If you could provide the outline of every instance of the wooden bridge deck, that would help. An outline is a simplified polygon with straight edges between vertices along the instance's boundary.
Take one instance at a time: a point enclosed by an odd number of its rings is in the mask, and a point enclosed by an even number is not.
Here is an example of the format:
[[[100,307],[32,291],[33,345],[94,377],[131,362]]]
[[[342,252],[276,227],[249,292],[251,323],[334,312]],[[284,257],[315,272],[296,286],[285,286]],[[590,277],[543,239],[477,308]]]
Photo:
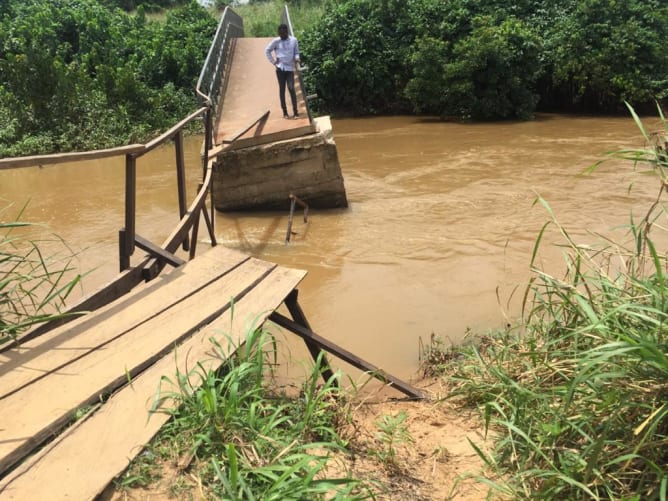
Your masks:
[[[286,268],[218,246],[168,274],[96,311],[0,354],[0,478],[0,498],[5,499],[91,499],[98,495],[156,433],[168,417],[165,413],[149,413],[158,389],[165,393],[177,390],[161,378],[165,375],[173,380],[178,370],[183,374],[200,363],[213,370],[224,361],[214,353],[210,338],[215,337],[225,349],[230,338],[237,345],[251,325],[259,326],[292,292],[305,275],[304,271]],[[86,417],[74,422],[75,412],[93,406]],[[172,400],[160,401],[159,409],[170,408]],[[44,443],[48,444],[33,456],[34,449]]]
[[[284,119],[280,105],[278,87],[274,67],[267,61],[264,50],[272,38],[237,38],[226,90],[221,101],[223,105],[219,120],[215,127],[214,140],[216,145],[237,136],[269,109],[270,114],[267,120],[256,125],[239,137],[233,147],[244,147],[297,137],[315,132],[316,128],[311,122],[307,113],[304,93],[299,84],[298,78],[294,78],[300,118],[296,120]],[[291,116],[292,110],[289,94],[286,90],[286,103]]]

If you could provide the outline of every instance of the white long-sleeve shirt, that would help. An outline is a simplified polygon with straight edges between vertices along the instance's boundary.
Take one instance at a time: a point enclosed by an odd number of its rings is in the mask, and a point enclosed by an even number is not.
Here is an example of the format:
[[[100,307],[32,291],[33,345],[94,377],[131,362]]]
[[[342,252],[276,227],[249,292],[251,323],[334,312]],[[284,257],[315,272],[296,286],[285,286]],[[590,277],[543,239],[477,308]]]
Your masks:
[[[297,38],[289,35],[286,39],[282,39],[279,37],[274,38],[266,47],[265,52],[267,58],[272,64],[285,71],[294,71],[295,68],[294,63],[300,61],[300,56]]]

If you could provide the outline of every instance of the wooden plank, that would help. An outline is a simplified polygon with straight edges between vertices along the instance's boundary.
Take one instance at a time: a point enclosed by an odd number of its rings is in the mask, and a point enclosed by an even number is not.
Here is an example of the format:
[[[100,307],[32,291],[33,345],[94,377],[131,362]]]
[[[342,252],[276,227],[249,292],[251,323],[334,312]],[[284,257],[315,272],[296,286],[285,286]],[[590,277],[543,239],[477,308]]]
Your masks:
[[[95,402],[103,395],[115,389],[143,370],[168,351],[177,343],[214,319],[228,309],[231,297],[236,302],[268,274],[275,265],[255,259],[250,259],[221,279],[181,301],[163,313],[152,318],[100,348],[91,352],[17,392],[6,397],[0,406],[0,472],[5,470],[64,425],[75,410]]]
[[[63,325],[81,317],[82,315],[106,306],[123,296],[127,298],[141,291],[146,291],[145,287],[137,287],[142,281],[142,267],[149,261],[146,257],[141,263],[117,275],[114,279],[87,296],[78,301],[66,310],[63,317],[49,321],[30,330],[16,339],[8,342],[0,347],[0,353],[5,352],[36,338]]]
[[[164,250],[162,248],[137,234],[135,234],[135,242],[136,246],[151,254],[153,256],[163,260],[168,264],[177,267],[186,264],[184,260],[172,253]]]
[[[108,342],[120,333],[138,326],[154,317],[204,286],[224,275],[248,259],[244,254],[221,247],[220,250],[208,252],[147,288],[128,297],[124,297],[92,314],[80,318],[0,355],[0,402],[14,391],[35,381]]]
[[[93,311],[97,313],[112,308],[116,310],[122,310],[126,302],[150,293],[153,287],[159,286],[163,280],[171,280],[187,272],[185,266],[172,271],[168,274],[161,275],[158,279],[137,287],[143,280],[141,277],[143,268],[153,259],[146,256],[137,266],[120,273],[112,280],[89,295],[68,308],[67,313],[81,312],[86,313]],[[10,350],[27,346],[27,342],[51,332],[55,329],[69,323],[65,329],[69,329],[75,320],[84,321],[80,315],[76,315],[70,318],[55,320],[39,326],[29,331],[18,339],[1,346],[0,353]],[[236,253],[240,261],[249,257],[238,252],[220,247],[216,252],[224,251],[232,254]],[[205,259],[225,259],[222,254],[214,256],[215,251],[211,250],[203,255]],[[203,264],[204,260],[198,259],[199,265]],[[0,363],[0,377],[3,373]]]
[[[109,482],[126,468],[129,462],[169,418],[165,413],[149,414],[152,398],[160,384],[163,395],[176,390],[165,380],[160,383],[161,377],[166,376],[173,380],[177,370],[184,375],[200,361],[206,369],[216,370],[222,363],[220,356],[214,356],[210,338],[215,337],[224,350],[229,347],[224,332],[238,345],[247,331],[249,322],[259,326],[269,313],[277,308],[288,293],[301,281],[306,272],[279,267],[273,270],[260,285],[251,291],[222,316],[178,348],[175,355],[166,356],[107,401],[100,410],[52,448],[49,452],[23,466],[20,474],[11,473],[0,481],[0,495],[6,500],[33,499],[66,500],[75,499],[92,499],[99,495]],[[162,409],[172,408],[172,400],[163,400]],[[192,383],[196,385],[199,379],[193,376]]]

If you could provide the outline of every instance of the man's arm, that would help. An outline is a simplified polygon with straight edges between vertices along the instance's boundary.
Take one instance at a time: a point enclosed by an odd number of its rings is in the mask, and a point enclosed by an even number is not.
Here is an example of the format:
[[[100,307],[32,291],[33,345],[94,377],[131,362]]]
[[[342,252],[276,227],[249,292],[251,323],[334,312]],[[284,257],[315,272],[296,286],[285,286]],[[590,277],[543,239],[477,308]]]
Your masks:
[[[273,54],[272,54],[275,48],[275,40],[272,40],[267,46],[265,50],[265,54],[267,58],[272,65],[277,65],[278,61],[274,59]]]

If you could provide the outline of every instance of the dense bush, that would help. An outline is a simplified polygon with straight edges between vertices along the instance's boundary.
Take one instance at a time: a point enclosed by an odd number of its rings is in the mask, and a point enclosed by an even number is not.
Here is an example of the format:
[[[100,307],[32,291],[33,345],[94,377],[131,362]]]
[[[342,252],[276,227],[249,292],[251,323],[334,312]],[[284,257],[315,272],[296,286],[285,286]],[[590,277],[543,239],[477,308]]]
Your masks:
[[[546,36],[546,58],[551,60],[550,72],[556,92],[561,98],[561,106],[576,105],[583,109],[624,110],[623,100],[639,105],[668,97],[668,55],[665,44],[668,39],[668,4],[661,0],[585,0],[576,3],[568,15],[560,17]]]
[[[304,57],[310,69],[307,78],[327,107],[339,111],[359,113],[396,112],[408,107],[402,98],[402,90],[409,75],[409,67],[403,59],[401,32],[396,30],[393,22],[405,9],[401,7],[404,2],[391,2],[397,9],[388,9],[387,2],[373,2],[366,0],[352,0],[333,5],[313,28],[306,33],[304,44]]]
[[[301,46],[307,91],[321,98],[312,103],[318,112],[358,114],[402,113],[413,112],[460,118],[527,118],[537,109],[612,112],[625,100],[639,108],[668,98],[668,53],[664,46],[668,36],[668,4],[662,0],[516,0],[293,0],[288,2]],[[145,10],[179,4],[178,0],[27,0],[0,1],[0,156],[107,147],[143,139],[174,124],[196,105],[193,87],[215,29],[215,20],[193,0],[170,10],[162,22],[147,21]],[[237,8],[245,20],[247,36],[273,36],[283,4],[275,0]],[[132,16],[120,9],[138,8]]]
[[[306,84],[321,97],[319,103],[324,112],[388,113],[404,110],[408,104],[417,112],[459,117],[488,118],[528,118],[540,103],[563,110],[616,111],[625,100],[639,106],[668,98],[668,53],[664,46],[668,36],[668,4],[659,0],[585,0],[526,0],[509,3],[501,0],[330,0],[322,18],[303,33],[302,47],[310,69]]]
[[[148,22],[141,10],[133,17],[118,9],[110,9],[93,0],[33,0],[27,2],[11,1],[0,23],[0,115],[0,156],[9,156],[106,147],[144,139],[157,131],[168,128],[196,107],[194,87],[216,26],[216,21],[194,1],[169,12],[162,23]]]
[[[510,18],[497,25],[487,16],[473,19],[473,29],[469,35],[451,43],[430,37],[418,39],[412,59],[415,63],[413,76],[405,91],[418,111],[464,117],[490,118],[503,117],[529,118],[535,109],[537,98],[532,89],[539,73],[539,38],[519,20]]]

